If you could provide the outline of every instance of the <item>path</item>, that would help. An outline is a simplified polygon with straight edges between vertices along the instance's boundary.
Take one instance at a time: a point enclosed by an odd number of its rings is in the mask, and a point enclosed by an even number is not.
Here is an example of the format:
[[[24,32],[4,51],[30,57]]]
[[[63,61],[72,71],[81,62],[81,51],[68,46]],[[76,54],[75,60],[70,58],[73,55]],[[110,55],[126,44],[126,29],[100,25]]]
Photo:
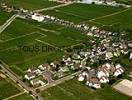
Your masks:
[[[73,2],[69,2],[71,3],[67,3],[55,6],[46,8],[41,9],[37,10],[34,10],[34,12],[40,12],[49,10],[53,10],[53,9],[62,7],[67,6],[73,4]]]
[[[65,77],[52,82],[53,83],[50,83],[44,86],[43,86],[36,88],[41,90],[39,91],[43,91],[49,88],[57,85],[69,80],[73,79],[75,75],[79,75],[77,74],[81,73],[81,71],[77,72],[76,72],[70,75],[66,76]]]
[[[14,95],[4,99],[2,100],[9,100],[20,95],[22,95],[26,92],[24,91],[25,92],[21,92],[19,93]]]
[[[12,22],[16,19],[17,15],[14,15],[8,19],[1,27],[0,25],[0,35]]]
[[[2,64],[0,66],[1,67],[3,71],[7,73],[6,75],[12,80],[16,83],[17,81],[17,85],[18,85],[24,89],[24,90],[28,92],[32,91],[32,94],[35,99],[37,95],[38,99],[39,100],[43,100],[41,96],[36,93],[36,91],[28,86],[20,79],[10,70],[8,65],[2,61],[0,61]]]

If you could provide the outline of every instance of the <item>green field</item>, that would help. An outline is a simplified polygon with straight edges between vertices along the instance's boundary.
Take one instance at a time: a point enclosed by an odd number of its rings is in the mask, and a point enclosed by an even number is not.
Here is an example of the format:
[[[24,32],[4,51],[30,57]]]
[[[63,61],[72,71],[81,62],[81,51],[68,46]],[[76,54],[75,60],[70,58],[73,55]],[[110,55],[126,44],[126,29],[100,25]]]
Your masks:
[[[132,0],[115,0],[116,2],[120,3],[129,4],[127,5],[132,5]]]
[[[83,85],[75,80],[71,80],[69,81],[68,81],[64,83],[54,87],[50,88],[49,89],[42,92],[42,97],[43,95],[44,100],[131,100],[132,98],[128,97],[117,92],[110,87],[109,86],[95,91]]]
[[[121,13],[109,16],[104,18],[100,18],[96,20],[92,21],[96,24],[97,22],[97,24],[102,25],[108,26],[112,28],[114,30],[119,30],[126,31],[124,30],[132,32],[132,19],[131,21],[132,15],[132,9],[130,9],[126,11]]]
[[[0,76],[0,100],[2,100],[6,98],[16,94],[20,92],[20,90],[19,90],[11,84],[11,81],[6,81],[8,80],[2,79]]]
[[[11,15],[11,14],[1,10],[0,8],[0,25],[2,25]]]
[[[15,6],[15,7],[28,9],[33,10],[38,9],[45,8],[58,5],[59,4],[61,4],[56,2],[51,2],[47,0],[0,0],[0,2],[6,3],[6,4]]]
[[[75,46],[73,45],[79,44],[90,39],[91,38],[84,35],[82,35],[79,31],[72,29],[63,27],[63,26],[58,25],[49,23],[45,24],[29,21],[24,20],[20,19],[16,19],[1,35],[0,33],[0,40],[2,41],[0,44],[0,59],[9,65],[12,70],[17,74],[19,75],[23,75],[25,70],[29,69],[27,68],[32,68],[36,67],[40,64],[53,61],[53,60],[61,58],[64,54],[64,52],[59,50],[60,49],[66,47]],[[26,46],[27,47],[26,50],[21,48],[25,47]],[[41,48],[44,47],[44,50]]]
[[[10,99],[8,100],[34,100],[32,97],[26,94],[21,94],[23,95],[20,95]]]
[[[83,22],[93,19],[97,17],[103,16],[116,12],[123,10],[125,8],[113,7],[108,6],[96,5],[80,4],[73,4],[71,5],[55,9],[54,10],[44,11],[43,14],[46,14],[57,17],[58,18],[63,19],[74,22],[79,23],[79,22]]]

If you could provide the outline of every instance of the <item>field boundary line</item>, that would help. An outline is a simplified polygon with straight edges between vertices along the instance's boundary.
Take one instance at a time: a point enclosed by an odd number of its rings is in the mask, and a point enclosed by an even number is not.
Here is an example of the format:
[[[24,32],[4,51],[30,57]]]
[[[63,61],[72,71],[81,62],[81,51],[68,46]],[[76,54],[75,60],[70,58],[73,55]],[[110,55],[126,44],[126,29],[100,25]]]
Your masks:
[[[69,48],[73,48],[74,47],[82,44],[83,46],[83,43],[79,43],[72,45],[64,48],[64,50]]]
[[[76,14],[73,14],[69,12],[58,10],[54,10],[57,12],[64,14],[71,15],[75,17],[78,17],[84,19],[88,19],[84,17]]]
[[[59,87],[58,88],[69,96],[75,96],[75,95],[62,87],[58,85],[55,87]]]
[[[1,52],[12,49],[13,50],[17,50],[18,49],[17,46],[12,46],[12,47],[0,50],[0,52]]]
[[[15,65],[13,67],[13,65],[9,68],[15,68],[21,72],[24,73],[24,71],[22,69]]]
[[[93,18],[93,19],[88,20],[80,22],[79,24],[88,23],[86,22],[91,22],[96,23],[95,19],[96,20],[104,18],[111,16],[120,14],[121,13],[125,12],[132,9],[132,8],[129,8],[121,11],[118,11],[113,13],[102,16]],[[101,23],[100,22],[100,24],[101,24]],[[103,24],[102,23],[102,25],[103,25]],[[106,24],[106,26],[107,26],[107,25]]]
[[[23,92],[21,92],[17,94],[11,96],[4,99],[2,100],[9,100],[10,99],[18,96],[26,93],[25,91]]]
[[[36,32],[31,32],[31,33],[19,36],[18,37],[9,39],[5,41],[1,42],[2,43],[10,41],[24,37],[29,35],[37,33],[38,34],[37,32],[39,31],[34,31]]]
[[[46,28],[37,27],[38,29],[42,31],[47,32],[56,33],[54,34],[59,33],[58,31],[45,29]],[[47,36],[47,35],[46,34],[46,36]]]
[[[131,8],[126,9],[121,11],[115,12],[114,13],[103,16],[99,17],[89,20],[90,21],[94,21],[95,20],[104,18],[109,17],[115,15],[120,14],[129,10],[131,10]]]
[[[66,3],[54,6],[46,8],[35,10],[33,11],[36,12],[40,12],[44,11],[51,10],[62,7],[70,5],[74,3],[75,2],[69,2],[71,3]]]
[[[44,41],[37,39],[35,39],[36,41],[46,45],[48,45],[55,48],[60,49],[60,48],[53,45]]]
[[[0,27],[0,35],[12,22],[16,19],[17,15],[16,14],[12,16],[1,26]]]
[[[48,55],[43,55],[43,54],[42,55],[38,55],[34,57],[31,57],[27,59],[24,59],[24,61],[17,61],[17,62],[13,63],[15,65],[26,62],[36,59],[36,58],[44,57]],[[25,70],[23,70],[23,69],[22,70],[25,71]],[[20,69],[22,69],[20,68]]]

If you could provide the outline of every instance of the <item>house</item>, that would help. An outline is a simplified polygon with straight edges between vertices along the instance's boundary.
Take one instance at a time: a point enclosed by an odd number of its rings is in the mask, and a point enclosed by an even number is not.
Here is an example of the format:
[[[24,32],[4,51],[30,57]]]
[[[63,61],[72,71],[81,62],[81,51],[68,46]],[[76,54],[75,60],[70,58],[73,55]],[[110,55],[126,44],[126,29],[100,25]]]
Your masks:
[[[78,81],[82,82],[86,79],[85,78],[81,73],[78,77]]]
[[[38,86],[41,85],[42,86],[46,84],[41,80],[37,79],[34,79],[30,81],[30,84],[34,86]]]
[[[68,61],[64,64],[67,66],[73,66],[75,64],[71,61]]]
[[[97,77],[100,78],[103,76],[105,76],[109,77],[110,68],[110,64],[107,63],[98,68]]]
[[[105,57],[106,60],[108,60],[112,58],[113,56],[112,52],[106,52]]]
[[[103,76],[99,79],[100,83],[108,83],[109,81],[108,77],[107,76]]]
[[[119,64],[118,63],[115,67],[116,69],[114,73],[114,76],[118,76],[122,74],[124,72],[124,68]]]
[[[75,63],[72,67],[71,65],[71,69],[74,70],[78,70],[82,67],[80,63]]]
[[[60,70],[63,72],[68,72],[69,70],[70,69],[66,66],[62,67],[60,67]]]
[[[79,55],[75,53],[72,55],[72,59],[81,59],[80,55]]]
[[[101,84],[97,78],[96,77],[92,77],[86,82],[86,86],[87,85],[91,87],[96,88],[96,89],[101,88]]]
[[[39,65],[38,68],[42,71],[43,71],[49,68],[49,65],[47,64],[41,64],[43,65]]]
[[[99,79],[103,77],[103,76],[107,76],[108,78],[107,72],[103,71],[105,70],[100,70],[97,74],[97,76]]]
[[[52,61],[50,65],[55,68],[58,66],[60,66],[60,62],[58,61],[54,61],[53,63]]]
[[[64,76],[64,73],[60,70],[54,74],[54,77],[60,78]]]
[[[25,79],[30,80],[36,77],[35,73],[33,72],[29,73],[27,73],[24,77]]]
[[[31,71],[33,72],[37,75],[41,75],[42,73],[43,72],[39,69],[35,69]]]
[[[66,62],[71,61],[71,58],[67,56],[64,56],[62,60],[62,61]]]

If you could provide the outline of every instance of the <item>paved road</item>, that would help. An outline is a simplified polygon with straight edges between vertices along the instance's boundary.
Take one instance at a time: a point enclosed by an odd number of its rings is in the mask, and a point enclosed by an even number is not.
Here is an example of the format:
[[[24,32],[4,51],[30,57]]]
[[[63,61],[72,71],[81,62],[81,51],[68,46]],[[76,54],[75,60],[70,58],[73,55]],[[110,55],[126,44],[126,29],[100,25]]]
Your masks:
[[[17,15],[14,15],[8,19],[1,27],[0,25],[0,35],[12,22],[16,19]]]
[[[56,6],[45,8],[37,10],[34,10],[34,12],[40,12],[48,10],[50,10],[61,7],[66,6],[73,4],[73,2],[68,3],[62,4]]]
[[[58,80],[54,81],[53,82],[48,84],[44,86],[43,86],[36,88],[41,90],[39,91],[43,91],[49,88],[57,85],[62,83],[66,81],[74,78],[74,76],[79,74],[80,73],[82,72],[80,71],[75,73],[74,73],[65,77]]]
[[[22,87],[23,89],[27,91],[27,92],[32,91],[32,94],[35,99],[36,95],[38,98],[37,100],[43,100],[41,96],[36,93],[34,89],[31,88],[26,85],[25,84],[24,82],[11,72],[8,65],[1,61],[2,63],[2,65],[0,65],[3,71],[7,73],[6,75],[15,82],[18,82],[18,85]]]

